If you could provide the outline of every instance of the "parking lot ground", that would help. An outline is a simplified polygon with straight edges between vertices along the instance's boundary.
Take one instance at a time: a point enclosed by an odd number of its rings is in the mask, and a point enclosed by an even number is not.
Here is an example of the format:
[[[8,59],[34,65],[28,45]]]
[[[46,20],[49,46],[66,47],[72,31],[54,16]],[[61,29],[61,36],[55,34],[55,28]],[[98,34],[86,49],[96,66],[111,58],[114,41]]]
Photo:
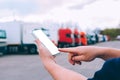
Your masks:
[[[0,58],[0,80],[53,80],[52,78],[44,68],[41,61],[40,60],[39,56],[37,55],[9,55],[1,57]],[[102,66],[104,62],[104,61],[100,59],[95,59],[94,61],[87,63],[89,62],[83,62],[83,64],[82,65],[78,65],[72,66],[67,60],[67,54],[62,53],[56,57],[56,62],[60,65],[66,68],[73,70],[86,76],[87,77],[92,77],[94,75],[95,71],[99,70]],[[120,41],[112,41],[108,42],[100,43],[93,45],[94,46],[111,47],[118,48],[120,49]]]

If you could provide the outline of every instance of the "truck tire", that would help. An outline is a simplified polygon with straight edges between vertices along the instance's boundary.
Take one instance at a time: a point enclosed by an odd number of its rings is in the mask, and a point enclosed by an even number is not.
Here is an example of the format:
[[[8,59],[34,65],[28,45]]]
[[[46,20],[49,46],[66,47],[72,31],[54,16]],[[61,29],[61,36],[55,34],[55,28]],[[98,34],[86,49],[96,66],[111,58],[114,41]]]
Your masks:
[[[37,54],[37,50],[36,47],[33,46],[29,48],[29,53],[32,54]]]
[[[4,53],[0,52],[0,57],[4,55],[2,54]]]

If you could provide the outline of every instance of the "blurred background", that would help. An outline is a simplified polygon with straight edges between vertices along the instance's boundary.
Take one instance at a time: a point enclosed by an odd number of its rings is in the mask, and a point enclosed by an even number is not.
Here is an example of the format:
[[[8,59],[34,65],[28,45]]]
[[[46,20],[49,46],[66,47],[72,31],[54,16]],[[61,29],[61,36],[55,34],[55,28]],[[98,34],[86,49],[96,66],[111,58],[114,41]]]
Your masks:
[[[54,0],[0,0],[0,72],[1,70],[0,75],[1,73],[0,78],[2,80],[14,80],[23,79],[21,80],[29,79],[29,80],[33,78],[28,78],[28,77],[33,75],[35,79],[34,80],[40,79],[41,80],[50,80],[52,79],[48,73],[44,69],[41,62],[39,63],[38,55],[32,55],[34,54],[38,54],[37,49],[37,48],[34,41],[35,39],[32,34],[32,30],[37,29],[42,29],[43,31],[57,47],[68,47],[85,46],[89,45],[113,47],[120,48],[119,44],[120,38],[120,4],[120,0],[58,0],[60,1]],[[88,77],[92,77],[95,70],[96,71],[101,66],[103,61],[101,60],[96,60],[95,62],[88,64],[83,65],[80,70],[80,71],[83,71],[79,73],[82,73]],[[66,61],[66,53],[65,55],[61,54],[57,59],[58,63],[61,62],[60,65],[66,65],[64,66],[75,71],[79,71],[79,70],[78,68],[74,68],[67,63],[69,62],[64,62],[65,59]],[[39,72],[39,68],[41,68],[42,72]],[[88,73],[85,71],[87,70],[91,71]],[[45,78],[41,76],[49,76]],[[31,65],[30,66],[31,62],[35,63]],[[90,68],[86,67],[88,66],[92,66]],[[21,69],[24,73],[23,75],[21,71]],[[40,73],[41,77],[38,76]],[[26,70],[28,68],[27,72],[25,72]],[[31,74],[31,73],[35,73],[36,74]],[[24,66],[21,65],[24,64]],[[35,69],[35,71],[32,70]],[[29,61],[30,58],[30,63]],[[97,62],[98,64],[95,63]],[[25,67],[25,71],[24,70]]]

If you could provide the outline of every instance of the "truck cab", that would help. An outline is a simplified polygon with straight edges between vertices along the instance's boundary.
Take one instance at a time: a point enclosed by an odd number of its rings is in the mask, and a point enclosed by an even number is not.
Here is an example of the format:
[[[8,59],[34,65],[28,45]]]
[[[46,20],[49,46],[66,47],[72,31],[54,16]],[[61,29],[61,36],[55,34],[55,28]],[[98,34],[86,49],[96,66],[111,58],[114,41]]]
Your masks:
[[[4,55],[7,51],[7,47],[6,38],[6,31],[4,30],[0,30],[0,56]]]

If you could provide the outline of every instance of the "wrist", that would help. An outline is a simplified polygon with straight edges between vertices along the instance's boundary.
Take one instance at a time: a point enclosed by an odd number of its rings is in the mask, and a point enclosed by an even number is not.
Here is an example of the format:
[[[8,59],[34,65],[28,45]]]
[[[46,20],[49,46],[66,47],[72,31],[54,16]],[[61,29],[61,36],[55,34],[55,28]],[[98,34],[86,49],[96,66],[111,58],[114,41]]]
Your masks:
[[[56,63],[53,57],[48,57],[50,58],[47,57],[43,57],[45,58],[41,58],[41,60],[45,68],[47,68],[55,64],[56,64]]]
[[[101,59],[107,60],[109,57],[110,48],[104,47],[99,47],[98,52],[97,58],[98,57],[99,58],[103,58]]]

